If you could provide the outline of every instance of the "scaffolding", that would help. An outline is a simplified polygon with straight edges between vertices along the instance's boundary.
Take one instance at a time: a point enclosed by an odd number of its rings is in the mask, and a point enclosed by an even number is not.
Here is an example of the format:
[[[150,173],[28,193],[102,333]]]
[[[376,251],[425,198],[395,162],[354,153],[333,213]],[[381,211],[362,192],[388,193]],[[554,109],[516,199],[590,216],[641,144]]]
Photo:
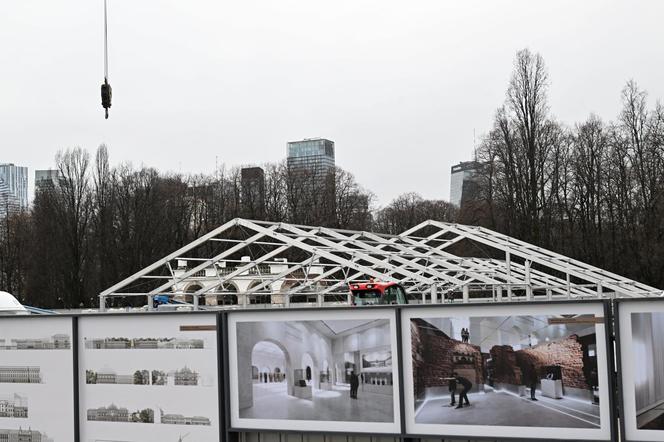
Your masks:
[[[105,310],[116,298],[145,297],[147,310],[153,310],[154,296],[165,295],[185,303],[194,309],[294,307],[346,305],[350,302],[349,283],[373,280],[397,282],[404,287],[411,303],[478,302],[503,302],[664,296],[661,290],[482,227],[448,223],[428,220],[398,235],[393,235],[235,218],[100,293],[100,310]]]

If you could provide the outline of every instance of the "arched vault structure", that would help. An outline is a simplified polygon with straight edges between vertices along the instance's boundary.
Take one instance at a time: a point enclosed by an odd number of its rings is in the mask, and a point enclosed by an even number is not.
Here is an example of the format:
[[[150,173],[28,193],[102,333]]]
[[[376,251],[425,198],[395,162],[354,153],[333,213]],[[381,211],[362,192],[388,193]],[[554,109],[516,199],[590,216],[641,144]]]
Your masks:
[[[664,296],[661,290],[485,228],[428,220],[398,235],[392,235],[242,219],[230,221],[100,293],[100,308],[104,310],[108,297],[143,296],[149,308],[153,308],[152,298],[156,295],[184,296],[195,283],[199,287],[192,298],[193,308],[199,308],[199,299],[209,299],[221,287],[237,287],[238,304],[242,307],[250,306],[257,295],[270,296],[271,303],[289,307],[291,299],[308,300],[295,306],[347,304],[349,283],[369,280],[396,281],[404,287],[412,302],[477,302],[531,300],[570,300],[591,298]],[[225,306],[204,306],[209,309]]]

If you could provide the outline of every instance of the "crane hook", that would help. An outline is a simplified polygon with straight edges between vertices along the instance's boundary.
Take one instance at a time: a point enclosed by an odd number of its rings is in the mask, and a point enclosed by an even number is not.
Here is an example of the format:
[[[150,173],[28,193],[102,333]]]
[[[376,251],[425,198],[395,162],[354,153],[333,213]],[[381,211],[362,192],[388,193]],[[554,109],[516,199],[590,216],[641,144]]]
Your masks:
[[[109,119],[108,118],[109,113],[108,113],[110,106],[111,108],[112,90],[111,86],[108,81],[105,77],[104,82],[101,86],[101,93],[102,105],[105,110],[105,119]]]
[[[102,105],[105,110],[105,119],[108,119],[109,113],[109,109],[111,106],[112,90],[110,85],[108,81],[108,56],[107,33],[107,2],[108,1],[104,0],[104,82],[101,86],[101,95]]]

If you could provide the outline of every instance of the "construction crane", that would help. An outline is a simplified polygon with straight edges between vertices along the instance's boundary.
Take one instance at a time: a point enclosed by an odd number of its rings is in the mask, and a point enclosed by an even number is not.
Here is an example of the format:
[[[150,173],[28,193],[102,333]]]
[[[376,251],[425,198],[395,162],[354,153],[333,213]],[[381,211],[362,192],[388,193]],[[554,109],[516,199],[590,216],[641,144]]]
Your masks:
[[[108,56],[107,33],[107,0],[104,0],[104,82],[101,86],[101,95],[102,105],[105,110],[105,119],[108,119],[109,113],[109,108],[111,107],[112,91],[111,85],[108,81]]]

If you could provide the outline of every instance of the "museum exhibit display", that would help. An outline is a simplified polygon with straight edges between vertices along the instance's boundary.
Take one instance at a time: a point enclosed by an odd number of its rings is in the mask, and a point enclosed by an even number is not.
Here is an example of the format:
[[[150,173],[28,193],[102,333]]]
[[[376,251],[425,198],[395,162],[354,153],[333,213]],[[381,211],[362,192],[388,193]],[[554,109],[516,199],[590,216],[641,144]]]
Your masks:
[[[74,440],[75,429],[72,337],[73,333],[72,317],[1,317],[0,322],[0,441],[22,441],[61,442]]]
[[[217,346],[217,314],[204,314],[181,313],[176,314],[93,316],[79,318],[79,416],[81,440],[177,440],[180,434],[189,433],[190,440],[219,441],[220,433]]]
[[[398,389],[399,376],[396,361],[397,340],[395,323],[396,309],[359,309],[300,311],[283,311],[231,312],[228,317],[229,361],[229,384],[231,423],[232,428],[377,433],[397,434],[401,432]]]
[[[576,440],[610,440],[611,434],[604,302],[569,305],[556,304],[486,305],[456,307],[406,308],[402,310],[402,340],[404,359],[404,384],[407,433],[426,435],[549,438]]]
[[[620,300],[617,304],[618,321],[619,375],[622,395],[623,433],[628,441],[664,441],[664,302],[660,300],[641,300],[630,302]]]

